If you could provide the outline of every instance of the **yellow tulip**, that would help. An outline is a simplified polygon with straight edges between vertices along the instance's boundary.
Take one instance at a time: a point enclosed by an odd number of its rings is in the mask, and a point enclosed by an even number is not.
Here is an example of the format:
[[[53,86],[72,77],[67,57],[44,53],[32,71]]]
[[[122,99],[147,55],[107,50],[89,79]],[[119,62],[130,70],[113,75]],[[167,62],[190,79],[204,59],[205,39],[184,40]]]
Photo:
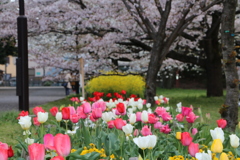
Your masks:
[[[176,139],[180,140],[181,138],[181,132],[176,132]]]
[[[229,159],[226,153],[222,152],[224,153],[221,153],[220,158],[220,160],[229,160]]]
[[[214,139],[212,144],[211,147],[211,151],[215,153],[221,153],[223,151],[223,147],[222,142],[220,139]]]

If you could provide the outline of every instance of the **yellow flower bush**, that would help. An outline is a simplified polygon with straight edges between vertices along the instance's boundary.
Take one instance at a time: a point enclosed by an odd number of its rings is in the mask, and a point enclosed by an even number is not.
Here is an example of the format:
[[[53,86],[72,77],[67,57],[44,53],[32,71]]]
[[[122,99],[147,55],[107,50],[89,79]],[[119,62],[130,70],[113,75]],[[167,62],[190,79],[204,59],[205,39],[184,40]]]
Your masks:
[[[103,75],[92,79],[87,83],[86,88],[85,88],[88,93],[92,93],[96,91],[100,92],[109,93],[120,92],[124,89],[127,93],[127,95],[134,94],[138,95],[141,97],[143,97],[145,85],[145,82],[143,77],[139,75],[126,75],[123,73],[121,73],[117,75],[112,75],[115,73],[111,72],[106,72],[108,73],[104,73],[104,77]]]

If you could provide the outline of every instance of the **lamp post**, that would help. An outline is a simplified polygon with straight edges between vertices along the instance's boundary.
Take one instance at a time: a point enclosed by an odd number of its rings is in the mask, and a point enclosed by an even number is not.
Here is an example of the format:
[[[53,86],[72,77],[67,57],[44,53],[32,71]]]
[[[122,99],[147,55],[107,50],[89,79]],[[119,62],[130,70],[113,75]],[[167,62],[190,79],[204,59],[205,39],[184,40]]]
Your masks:
[[[27,19],[25,15],[24,14],[24,0],[19,0],[19,17],[17,18],[17,22],[18,42],[18,55],[16,68],[17,72],[17,87],[16,91],[18,96],[19,96],[19,110],[22,110],[29,111],[29,89],[28,70],[28,47],[27,28]]]

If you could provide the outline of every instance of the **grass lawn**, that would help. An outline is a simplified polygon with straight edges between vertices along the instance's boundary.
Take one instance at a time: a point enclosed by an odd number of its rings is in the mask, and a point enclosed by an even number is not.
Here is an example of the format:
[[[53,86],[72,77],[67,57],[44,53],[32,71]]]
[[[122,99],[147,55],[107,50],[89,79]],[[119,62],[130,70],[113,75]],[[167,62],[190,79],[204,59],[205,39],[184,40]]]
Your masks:
[[[216,120],[220,118],[220,114],[218,112],[219,108],[221,107],[224,102],[225,98],[225,96],[221,97],[209,97],[211,98],[206,97],[206,91],[204,90],[188,89],[158,89],[157,91],[158,95],[162,95],[171,99],[169,101],[169,106],[176,108],[176,104],[180,102],[182,102],[182,106],[189,107],[191,104],[194,108],[195,115],[199,115],[198,110],[198,108],[201,108],[203,117],[204,117],[205,123],[212,125],[216,127]],[[21,136],[22,136],[22,132],[23,132],[16,118],[18,116],[18,112],[17,111],[13,111],[11,112],[5,112],[0,114],[0,142],[8,143],[9,145],[13,145],[18,143],[16,139]],[[52,102],[45,104],[41,106],[48,112],[50,108],[54,106],[60,107],[61,106],[67,106],[73,102],[69,102],[69,97],[67,97],[67,98]],[[205,117],[206,113],[210,113],[211,117],[211,119],[206,121]],[[32,114],[32,110],[30,110],[30,114]],[[53,117],[50,114],[49,117]]]

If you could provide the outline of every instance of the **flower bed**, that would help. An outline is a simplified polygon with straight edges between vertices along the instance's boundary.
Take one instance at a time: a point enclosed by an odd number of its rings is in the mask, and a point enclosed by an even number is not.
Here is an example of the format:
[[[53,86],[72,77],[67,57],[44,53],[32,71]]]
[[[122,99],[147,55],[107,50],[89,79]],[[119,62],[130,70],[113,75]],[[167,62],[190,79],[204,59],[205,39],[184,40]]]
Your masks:
[[[239,139],[237,134],[229,133],[224,129],[227,124],[226,120],[220,118],[216,123],[217,127],[212,129],[200,121],[203,119],[200,108],[197,116],[192,107],[184,107],[180,102],[174,107],[170,107],[168,98],[161,96],[154,96],[157,105],[153,106],[135,95],[125,98],[126,91],[119,93],[114,93],[115,98],[113,97],[106,102],[101,99],[104,93],[95,92],[93,97],[85,99],[76,97],[71,98],[72,103],[71,106],[53,107],[47,112],[41,107],[35,107],[32,111],[33,115],[29,115],[29,112],[22,111],[17,118],[24,133],[19,140],[19,144],[13,147],[15,151],[6,143],[0,142],[0,160],[12,159],[23,160],[27,159],[34,160],[94,160],[102,159],[121,160],[135,159],[154,160],[178,160],[182,159],[195,160],[205,160],[218,159],[222,160],[235,159],[240,155],[239,149]]]

